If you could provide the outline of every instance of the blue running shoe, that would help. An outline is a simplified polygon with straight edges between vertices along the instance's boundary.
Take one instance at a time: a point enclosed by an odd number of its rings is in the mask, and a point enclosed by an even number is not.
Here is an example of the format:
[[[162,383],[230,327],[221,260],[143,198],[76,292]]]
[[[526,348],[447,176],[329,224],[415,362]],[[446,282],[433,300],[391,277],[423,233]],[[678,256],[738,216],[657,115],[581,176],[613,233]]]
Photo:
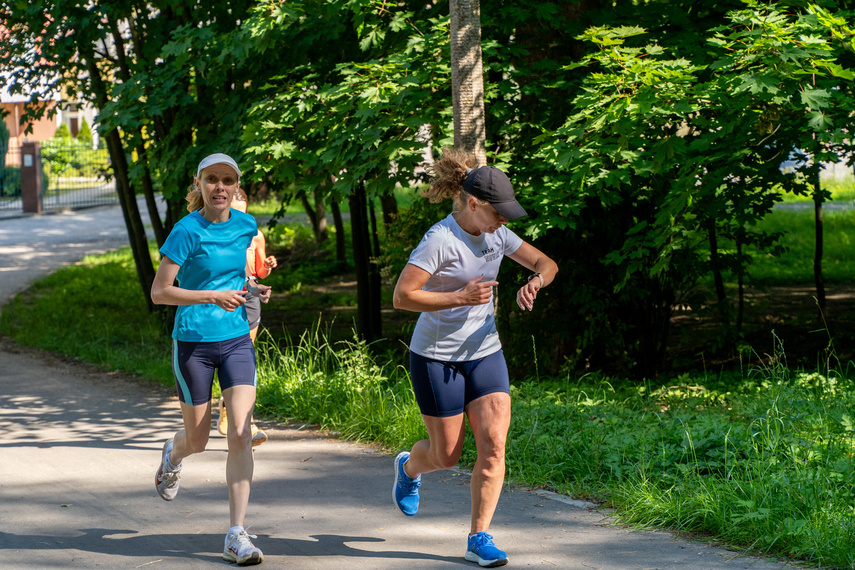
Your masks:
[[[421,476],[415,479],[408,476],[404,470],[403,465],[410,456],[410,452],[401,452],[395,459],[394,465],[395,471],[395,480],[393,488],[393,501],[404,514],[408,516],[413,516],[418,512],[419,496],[419,488],[421,484]]]
[[[464,558],[468,561],[476,562],[482,567],[498,567],[508,564],[508,558],[506,553],[498,549],[493,543],[492,536],[483,531],[482,531],[468,537],[468,548]]]

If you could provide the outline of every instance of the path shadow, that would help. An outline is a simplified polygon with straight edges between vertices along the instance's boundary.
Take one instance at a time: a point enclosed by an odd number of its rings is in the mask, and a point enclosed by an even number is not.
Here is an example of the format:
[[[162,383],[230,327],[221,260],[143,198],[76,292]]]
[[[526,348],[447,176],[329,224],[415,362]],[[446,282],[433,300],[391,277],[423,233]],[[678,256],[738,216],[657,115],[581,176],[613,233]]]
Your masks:
[[[100,554],[125,556],[131,558],[167,558],[194,559],[210,562],[221,560],[221,553],[212,552],[212,545],[222,544],[223,534],[209,534],[139,535],[138,531],[125,529],[81,528],[77,536],[17,534],[0,531],[0,550],[58,550],[71,549]],[[366,568],[371,566],[370,559],[423,560],[467,565],[460,556],[439,556],[422,552],[385,550],[377,551],[365,550],[353,547],[348,543],[385,543],[383,538],[330,534],[312,535],[306,539],[272,537],[268,535],[258,534],[258,539],[254,541],[263,551],[266,556],[328,557],[337,556],[365,559]]]

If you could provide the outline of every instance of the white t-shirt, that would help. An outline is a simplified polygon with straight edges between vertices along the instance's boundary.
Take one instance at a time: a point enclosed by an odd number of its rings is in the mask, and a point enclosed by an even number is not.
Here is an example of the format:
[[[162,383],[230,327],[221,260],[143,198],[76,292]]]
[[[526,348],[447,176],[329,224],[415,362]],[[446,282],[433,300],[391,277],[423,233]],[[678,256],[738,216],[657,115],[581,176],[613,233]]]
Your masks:
[[[523,240],[503,225],[493,233],[485,232],[478,236],[471,235],[462,229],[452,215],[431,227],[409,258],[410,263],[430,273],[430,277],[422,289],[431,292],[454,292],[462,290],[468,282],[483,275],[483,281],[496,281],[502,257],[513,253],[523,244]],[[414,331],[410,346],[411,351],[427,358],[450,362],[475,360],[489,355],[502,349],[495,325],[492,295],[491,301],[477,306],[466,306],[421,313]]]

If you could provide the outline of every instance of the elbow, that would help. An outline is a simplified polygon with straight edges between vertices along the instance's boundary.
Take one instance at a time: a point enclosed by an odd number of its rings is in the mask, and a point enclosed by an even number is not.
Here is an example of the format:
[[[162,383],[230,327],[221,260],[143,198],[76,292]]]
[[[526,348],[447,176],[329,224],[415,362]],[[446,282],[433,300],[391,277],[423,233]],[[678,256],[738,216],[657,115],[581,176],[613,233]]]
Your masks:
[[[395,309],[410,310],[409,305],[409,299],[407,295],[400,291],[396,288],[393,293],[392,304]]]
[[[552,259],[548,259],[550,266],[549,268],[551,271],[553,278],[554,279],[557,274],[559,270],[557,263],[553,260]]]
[[[160,290],[153,287],[150,292],[150,297],[153,304],[158,305],[164,304],[163,298]]]

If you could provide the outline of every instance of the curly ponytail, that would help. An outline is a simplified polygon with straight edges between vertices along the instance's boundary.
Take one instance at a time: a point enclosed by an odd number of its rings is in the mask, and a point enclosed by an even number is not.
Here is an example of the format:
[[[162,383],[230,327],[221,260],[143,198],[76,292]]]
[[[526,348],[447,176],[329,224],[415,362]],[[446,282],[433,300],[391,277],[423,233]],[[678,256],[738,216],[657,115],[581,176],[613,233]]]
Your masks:
[[[461,194],[466,194],[463,190],[463,182],[467,175],[467,169],[473,169],[479,166],[476,158],[473,154],[454,147],[444,147],[442,153],[442,157],[426,169],[433,178],[429,187],[420,192],[421,196],[427,198],[433,203],[437,203],[448,197],[457,202],[461,201]]]

